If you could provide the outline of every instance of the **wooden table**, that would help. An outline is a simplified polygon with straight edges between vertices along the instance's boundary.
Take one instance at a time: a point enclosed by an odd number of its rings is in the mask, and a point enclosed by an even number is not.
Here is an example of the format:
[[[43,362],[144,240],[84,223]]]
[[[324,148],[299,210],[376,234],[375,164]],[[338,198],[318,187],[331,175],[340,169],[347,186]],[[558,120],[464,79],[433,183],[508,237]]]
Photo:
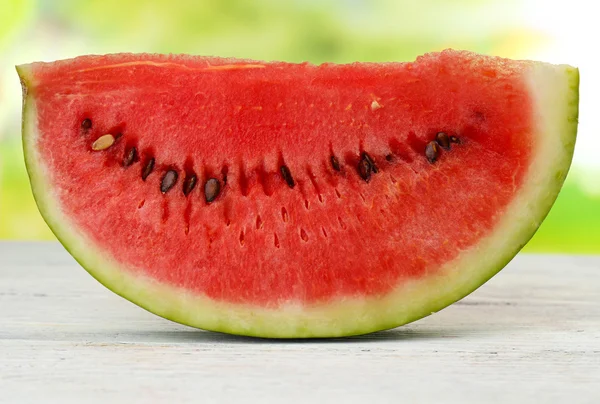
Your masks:
[[[192,329],[161,319],[114,295],[95,281],[56,243],[25,243],[1,242],[0,247],[0,401],[10,403],[185,403],[242,402],[375,403],[600,403],[600,257],[545,256],[519,255],[507,268],[473,295],[433,316],[396,330],[346,339],[302,341],[270,341],[223,335]]]

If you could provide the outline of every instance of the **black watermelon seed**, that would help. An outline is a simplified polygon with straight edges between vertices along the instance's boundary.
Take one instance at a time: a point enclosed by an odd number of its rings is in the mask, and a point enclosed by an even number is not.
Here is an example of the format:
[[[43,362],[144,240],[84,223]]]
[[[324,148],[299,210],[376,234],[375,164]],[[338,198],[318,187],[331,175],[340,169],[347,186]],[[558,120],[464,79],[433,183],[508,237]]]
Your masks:
[[[393,160],[393,155],[391,154],[387,154],[385,157],[388,162],[392,162]]]
[[[363,157],[359,162],[358,165],[357,169],[360,176],[365,182],[369,182],[370,179],[372,174],[372,167],[368,160]]]
[[[439,151],[437,143],[434,141],[432,141],[427,144],[425,151],[425,155],[427,159],[430,163],[433,163],[438,159]]]
[[[361,156],[361,158],[366,160],[369,164],[373,173],[378,173],[378,169],[375,164],[371,157],[365,152],[363,152]]]
[[[455,136],[451,136],[450,138],[450,142],[452,143],[461,144],[461,140],[459,138]]]
[[[450,139],[446,133],[444,132],[438,132],[436,135],[436,141],[440,147],[441,147],[445,150],[450,150]]]
[[[195,174],[191,174],[185,178],[183,185],[183,192],[186,197],[195,187],[197,182],[197,177]]]
[[[81,124],[81,128],[84,130],[88,130],[91,129],[92,125],[92,120],[88,118],[87,118],[83,120]]]
[[[123,160],[123,166],[126,167],[130,166],[135,160],[137,156],[137,150],[135,147],[131,147],[126,154]]]
[[[288,167],[284,165],[283,164],[280,169],[282,176],[287,184],[290,188],[294,188],[295,184],[295,182]]]
[[[178,178],[178,173],[174,170],[168,170],[163,177],[161,182],[160,189],[163,194],[164,194],[170,190],[176,183]]]
[[[330,159],[331,164],[334,170],[339,172],[341,169],[339,161],[336,157],[332,155]]]
[[[207,203],[210,203],[214,201],[218,196],[221,188],[219,180],[215,178],[210,178],[206,183],[204,188],[205,198]]]
[[[154,168],[155,163],[155,159],[153,158],[151,158],[146,164],[142,172],[142,180],[145,181],[147,177],[151,174]]]

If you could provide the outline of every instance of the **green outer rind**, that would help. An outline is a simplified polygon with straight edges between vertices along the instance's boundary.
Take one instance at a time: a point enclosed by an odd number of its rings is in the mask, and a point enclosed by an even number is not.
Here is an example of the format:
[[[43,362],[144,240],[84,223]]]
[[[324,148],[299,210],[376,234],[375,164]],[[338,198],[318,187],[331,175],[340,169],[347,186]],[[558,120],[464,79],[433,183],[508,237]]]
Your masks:
[[[290,302],[276,309],[270,309],[215,301],[203,296],[194,295],[185,290],[163,284],[120,267],[107,251],[100,250],[71,221],[62,211],[51,184],[51,174],[45,167],[36,147],[37,131],[37,109],[30,65],[16,67],[23,86],[23,144],[26,164],[34,197],[42,216],[62,244],[91,275],[112,291],[151,312],[176,322],[204,329],[234,334],[262,337],[282,338],[336,337],[362,334],[397,327],[436,312],[471,293],[501,270],[531,238],[549,211],[561,188],[571,163],[577,131],[579,74],[578,69],[564,65],[559,66],[531,62],[525,78],[534,100],[534,112],[537,125],[534,155],[523,184],[492,233],[445,265],[435,275],[406,284],[384,296],[363,298],[350,297],[338,299],[324,304],[304,306],[297,302]]]

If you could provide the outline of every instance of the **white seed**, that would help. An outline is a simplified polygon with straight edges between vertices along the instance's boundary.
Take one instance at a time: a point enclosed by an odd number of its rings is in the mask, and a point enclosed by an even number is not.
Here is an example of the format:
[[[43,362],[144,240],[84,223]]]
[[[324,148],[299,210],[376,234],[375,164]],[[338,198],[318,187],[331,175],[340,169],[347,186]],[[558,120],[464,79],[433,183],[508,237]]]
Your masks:
[[[371,110],[374,111],[383,107],[375,100],[373,102],[372,100],[371,106]]]
[[[115,141],[115,137],[113,135],[109,134],[105,134],[97,139],[96,140],[92,145],[92,150],[97,151],[105,150],[106,149],[113,145]]]

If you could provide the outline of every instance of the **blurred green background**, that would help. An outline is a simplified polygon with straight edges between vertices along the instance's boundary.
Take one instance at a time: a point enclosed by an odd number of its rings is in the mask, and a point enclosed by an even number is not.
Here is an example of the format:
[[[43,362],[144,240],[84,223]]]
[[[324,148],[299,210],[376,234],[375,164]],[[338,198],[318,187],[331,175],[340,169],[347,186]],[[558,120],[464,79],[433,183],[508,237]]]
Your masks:
[[[537,0],[375,0],[253,0],[177,0],[159,1],[135,0],[1,0],[0,33],[0,239],[49,239],[53,237],[40,217],[30,192],[20,145],[20,89],[14,65],[35,60],[49,61],[88,53],[131,52],[185,53],[294,61],[333,62],[410,60],[422,53],[450,47],[515,58],[524,58],[566,63],[579,66],[582,74],[580,130],[574,165],[559,199],[538,233],[526,248],[530,251],[585,253],[600,253],[600,167],[595,151],[600,148],[597,125],[585,119],[585,112],[599,109],[592,90],[600,88],[598,80],[585,74],[599,67],[594,50],[586,47],[581,38],[598,36],[593,19],[593,2],[573,0],[567,4]]]

